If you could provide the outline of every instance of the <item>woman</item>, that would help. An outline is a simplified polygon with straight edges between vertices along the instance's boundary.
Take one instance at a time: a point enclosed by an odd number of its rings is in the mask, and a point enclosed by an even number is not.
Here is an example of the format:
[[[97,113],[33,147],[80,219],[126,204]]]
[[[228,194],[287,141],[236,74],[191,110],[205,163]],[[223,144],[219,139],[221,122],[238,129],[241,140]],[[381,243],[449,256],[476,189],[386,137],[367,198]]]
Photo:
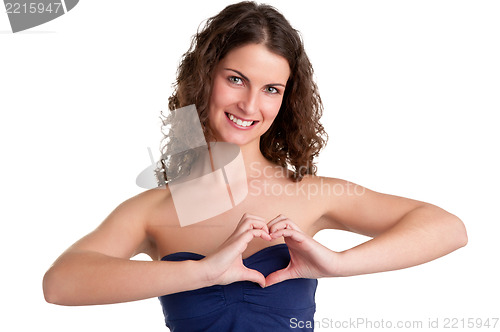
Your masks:
[[[237,144],[241,150],[249,188],[247,196],[240,204],[218,215],[185,227],[180,226],[169,185],[146,191],[120,204],[97,229],[77,242],[58,258],[44,277],[44,294],[48,302],[66,305],[105,304],[160,297],[168,327],[175,331],[218,331],[289,330],[296,321],[312,321],[315,308],[314,299],[317,278],[358,275],[405,268],[435,259],[465,245],[467,238],[463,223],[455,216],[431,204],[405,198],[378,193],[346,181],[316,176],[313,160],[325,143],[325,134],[319,120],[322,109],[321,99],[312,78],[313,72],[299,36],[282,15],[270,6],[245,2],[229,6],[208,21],[204,29],[196,35],[179,68],[176,89],[169,103],[170,110],[195,104],[206,140]],[[371,236],[371,240],[343,252],[331,251],[312,238],[321,229],[340,229]],[[129,260],[138,253],[147,253],[153,262]]]

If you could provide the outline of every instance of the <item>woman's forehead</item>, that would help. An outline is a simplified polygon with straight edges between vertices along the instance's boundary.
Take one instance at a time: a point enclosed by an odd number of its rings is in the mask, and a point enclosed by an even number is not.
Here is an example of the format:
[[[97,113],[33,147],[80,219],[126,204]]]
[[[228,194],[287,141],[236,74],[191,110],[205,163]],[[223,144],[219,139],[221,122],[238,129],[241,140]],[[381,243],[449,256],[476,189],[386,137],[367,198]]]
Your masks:
[[[250,81],[259,81],[266,82],[266,84],[273,83],[286,84],[290,74],[290,70],[288,62],[284,57],[271,52],[262,44],[249,44],[231,50],[220,62],[218,66],[218,70],[230,69],[239,71],[250,79]]]

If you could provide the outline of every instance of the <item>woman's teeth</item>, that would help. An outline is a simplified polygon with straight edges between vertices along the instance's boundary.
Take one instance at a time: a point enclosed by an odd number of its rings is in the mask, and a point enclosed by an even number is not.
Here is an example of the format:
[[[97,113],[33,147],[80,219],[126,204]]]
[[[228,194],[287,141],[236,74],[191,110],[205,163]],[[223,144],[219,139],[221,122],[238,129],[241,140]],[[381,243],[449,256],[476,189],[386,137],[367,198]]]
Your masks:
[[[240,126],[245,127],[251,126],[254,122],[255,121],[244,121],[240,119],[237,118],[231,114],[228,113],[228,118],[235,123]]]

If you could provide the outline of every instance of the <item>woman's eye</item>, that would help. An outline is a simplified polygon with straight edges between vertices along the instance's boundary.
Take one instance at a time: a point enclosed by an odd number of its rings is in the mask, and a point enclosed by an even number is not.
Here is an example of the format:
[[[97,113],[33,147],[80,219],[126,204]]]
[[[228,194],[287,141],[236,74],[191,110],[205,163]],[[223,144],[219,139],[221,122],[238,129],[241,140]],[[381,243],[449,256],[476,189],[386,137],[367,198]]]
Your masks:
[[[232,83],[237,85],[241,85],[243,83],[241,78],[234,76],[230,76],[229,78],[228,76],[228,80]]]
[[[274,87],[268,87],[264,90],[267,92],[273,94],[278,94],[279,92],[279,90]]]

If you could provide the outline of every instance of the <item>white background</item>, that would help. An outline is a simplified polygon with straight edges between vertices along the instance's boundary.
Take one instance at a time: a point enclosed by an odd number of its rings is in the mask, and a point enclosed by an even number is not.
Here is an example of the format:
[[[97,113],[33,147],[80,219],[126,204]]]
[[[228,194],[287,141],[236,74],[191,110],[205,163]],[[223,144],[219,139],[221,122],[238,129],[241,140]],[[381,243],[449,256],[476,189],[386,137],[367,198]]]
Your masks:
[[[459,216],[465,222],[470,240],[468,246],[433,262],[405,270],[356,277],[319,280],[316,320],[331,319],[339,322],[364,318],[377,322],[421,320],[426,328],[429,320],[440,319],[441,328],[446,318],[500,318],[498,257],[499,203],[498,113],[500,109],[500,4],[496,1],[433,1],[271,1],[303,35],[325,105],[324,124],[331,138],[319,161],[319,174],[349,180],[374,190],[431,202]],[[221,10],[229,1],[86,1],[60,18],[22,33],[11,34],[6,13],[0,13],[0,69],[1,219],[2,225],[0,291],[3,307],[0,329],[6,331],[166,331],[158,299],[104,306],[64,307],[44,303],[41,283],[44,272],[63,250],[94,228],[121,202],[143,190],[135,185],[135,177],[149,162],[147,146],[159,155],[159,110],[166,109],[176,68],[200,22]],[[343,250],[364,241],[364,237],[339,231],[322,231],[316,239],[335,250]]]

